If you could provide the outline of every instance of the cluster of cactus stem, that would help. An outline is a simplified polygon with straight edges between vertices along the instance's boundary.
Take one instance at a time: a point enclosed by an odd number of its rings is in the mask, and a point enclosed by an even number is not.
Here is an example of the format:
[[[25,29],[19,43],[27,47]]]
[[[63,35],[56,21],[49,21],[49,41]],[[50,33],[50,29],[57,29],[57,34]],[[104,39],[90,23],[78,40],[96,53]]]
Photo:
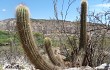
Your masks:
[[[33,37],[32,32],[30,25],[29,10],[25,5],[20,4],[16,9],[16,18],[17,22],[16,20],[18,31],[22,45],[23,48],[31,62],[33,63],[36,69],[47,70],[58,70],[60,69],[56,66],[50,63],[46,62],[40,54],[36,45]]]
[[[31,28],[30,23],[30,17],[29,19],[30,13],[28,7],[24,6],[26,5],[21,4],[17,6],[16,11],[16,22],[18,31],[22,45],[23,48],[26,53],[26,54],[30,60],[34,65],[36,69],[45,70],[63,70],[61,69],[62,63],[63,62],[58,61],[53,52],[51,46],[51,40],[48,38],[46,38],[44,39],[45,43],[45,47],[48,55],[52,63],[50,63],[46,62],[40,54],[38,50],[38,49],[37,45],[36,45],[33,37]],[[86,9],[87,7],[86,2],[82,2],[81,7],[81,23],[80,42],[79,48],[83,48],[86,47]]]

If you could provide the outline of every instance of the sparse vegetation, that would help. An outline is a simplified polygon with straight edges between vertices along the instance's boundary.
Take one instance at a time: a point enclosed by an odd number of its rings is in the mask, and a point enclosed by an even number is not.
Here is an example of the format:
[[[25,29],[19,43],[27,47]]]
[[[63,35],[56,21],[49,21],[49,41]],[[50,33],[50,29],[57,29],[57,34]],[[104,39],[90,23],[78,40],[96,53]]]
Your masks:
[[[34,19],[30,19],[30,15],[29,8],[26,6],[22,4],[18,5],[16,9],[16,20],[14,19],[10,19],[16,21],[17,30],[16,28],[10,29],[8,29],[8,25],[6,30],[1,30],[0,33],[0,62],[0,70],[2,70],[3,64],[4,66],[4,61],[11,64],[11,66],[15,65],[15,67],[17,66],[15,62],[17,60],[23,64],[25,63],[31,66],[31,69],[50,70],[64,70],[67,68],[76,67],[80,67],[90,65],[88,66],[94,67],[98,66],[104,63],[110,63],[109,58],[110,60],[110,44],[109,46],[110,40],[110,33],[109,26],[105,24],[101,24],[103,20],[100,20],[100,16],[96,15],[93,13],[89,15],[87,15],[87,4],[86,0],[82,0],[81,6],[80,19],[79,21],[78,17],[76,22],[72,22],[66,21],[65,20],[67,16],[69,7],[68,7],[67,11],[66,12],[65,18],[63,20],[63,14],[61,11],[62,20],[59,20],[58,18],[58,14],[56,4],[57,4],[57,0],[53,0],[55,17],[56,17],[56,21],[52,19],[51,21],[43,19],[38,20]],[[90,18],[91,20],[88,24],[87,22],[87,18]],[[72,0],[72,2],[68,2],[68,5],[70,6],[73,2]],[[21,65],[19,67],[20,63],[18,68],[23,67],[24,70],[25,66]],[[31,26],[31,22],[32,23],[34,23],[34,25],[32,24],[32,28]],[[97,23],[95,22],[93,21],[97,21]],[[50,24],[51,22],[51,26]]]
[[[10,38],[9,39],[10,35],[9,36],[8,32],[4,31],[0,31],[0,43],[3,44],[1,43],[5,43],[9,42]]]

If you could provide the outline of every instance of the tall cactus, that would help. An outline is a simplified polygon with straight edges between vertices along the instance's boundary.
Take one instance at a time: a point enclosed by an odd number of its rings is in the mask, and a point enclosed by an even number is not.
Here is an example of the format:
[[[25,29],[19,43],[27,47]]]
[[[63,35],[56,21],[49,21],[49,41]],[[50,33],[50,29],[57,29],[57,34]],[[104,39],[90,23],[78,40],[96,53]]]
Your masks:
[[[48,55],[50,59],[53,64],[59,66],[63,66],[63,62],[57,59],[57,58],[52,50],[52,44],[50,38],[46,37],[44,40],[46,50]]]
[[[87,40],[86,28],[87,24],[86,22],[87,8],[87,1],[86,0],[82,0],[81,6],[81,10],[80,21],[80,34],[79,47],[79,52],[77,60],[79,58],[81,66],[82,64],[83,66],[83,62],[85,58],[85,52],[86,54],[85,50],[86,52]]]
[[[35,68],[37,68],[41,70],[63,70],[57,66],[61,66],[61,63],[59,62],[58,61],[53,54],[53,52],[51,48],[51,44],[50,39],[46,38],[45,41],[45,45],[46,49],[51,61],[52,61],[53,64],[46,62],[40,54],[39,55],[38,49],[36,45],[33,37],[32,32],[30,25],[30,20],[29,15],[30,13],[28,7],[27,7],[24,5],[21,4],[17,6],[16,11],[16,21],[19,35],[21,40],[22,46],[27,55],[32,63],[34,64]],[[77,59],[79,60],[78,58],[82,59],[81,60],[81,64],[82,64],[84,59],[85,59],[85,53],[86,55],[85,50],[87,45],[86,32],[86,20],[87,8],[87,4],[86,0],[83,0],[81,4],[81,14],[80,18],[81,16],[80,24],[81,22],[80,33],[80,40],[79,47],[79,51]]]
[[[17,6],[16,11],[16,20],[18,31],[21,41],[21,42],[23,46],[23,48],[30,60],[35,66],[37,68],[43,70],[59,70],[59,67],[55,66],[52,64],[48,63],[45,61],[44,60],[40,54],[39,53],[37,48],[33,37],[32,32],[30,25],[29,13],[29,9],[24,5],[21,4]]]
[[[87,38],[86,34],[87,36],[86,31],[86,22],[87,8],[87,2],[84,0],[83,0],[81,4],[81,14],[80,19],[81,17],[80,22],[80,26],[81,24],[80,29],[80,40],[79,49],[87,47],[86,46],[87,42]]]

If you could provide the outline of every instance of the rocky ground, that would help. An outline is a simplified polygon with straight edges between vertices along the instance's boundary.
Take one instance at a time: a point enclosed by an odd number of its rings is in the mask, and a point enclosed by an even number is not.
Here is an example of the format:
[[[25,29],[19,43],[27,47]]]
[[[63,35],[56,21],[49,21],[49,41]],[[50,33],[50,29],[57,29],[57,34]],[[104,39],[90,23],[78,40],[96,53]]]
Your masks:
[[[16,58],[11,58],[11,60],[7,60],[9,59],[5,57],[0,57],[0,70],[37,70],[39,69],[35,69],[35,68],[30,62],[26,56],[27,55],[22,56],[24,55],[20,56],[16,56]],[[104,63],[103,64],[93,68],[89,66],[84,66],[86,67],[80,66],[82,67],[67,68],[63,69],[64,70],[110,70],[110,64]],[[42,50],[39,52],[43,55],[41,56],[48,62],[50,62],[48,57],[47,54],[43,54],[42,52],[45,52]],[[63,57],[61,55],[57,55],[59,56]],[[65,57],[61,58],[63,59]],[[56,49],[55,47],[54,50]],[[58,49],[58,48],[57,47],[57,49]]]
[[[35,69],[33,65],[23,57],[22,57],[18,59],[17,59],[15,63],[15,61],[10,63],[6,61],[2,61],[4,62],[1,61],[0,63],[1,65],[2,66],[0,70],[38,70],[40,69]],[[85,66],[84,68],[84,66],[71,68],[66,68],[62,70],[110,70],[110,64],[105,63],[101,65],[93,68],[89,66]]]

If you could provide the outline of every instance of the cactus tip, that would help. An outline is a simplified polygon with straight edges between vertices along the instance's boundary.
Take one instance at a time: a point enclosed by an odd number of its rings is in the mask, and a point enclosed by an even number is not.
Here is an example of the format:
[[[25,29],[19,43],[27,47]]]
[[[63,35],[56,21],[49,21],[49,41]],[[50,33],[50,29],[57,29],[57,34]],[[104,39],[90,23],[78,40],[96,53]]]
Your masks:
[[[49,40],[51,38],[47,37],[46,36],[45,40]]]
[[[51,39],[48,37],[47,36],[44,40],[45,44],[46,44],[50,45],[51,43]]]
[[[20,7],[22,7],[28,10],[29,10],[27,6],[25,4],[21,3],[15,8],[18,9]]]
[[[48,37],[47,37],[43,40],[46,42],[50,42],[52,40]]]
[[[82,2],[87,2],[87,0],[82,0]]]
[[[16,12],[21,9],[23,9],[27,10],[27,14],[28,12],[30,16],[30,10],[29,9],[25,4],[21,3],[16,7]]]

